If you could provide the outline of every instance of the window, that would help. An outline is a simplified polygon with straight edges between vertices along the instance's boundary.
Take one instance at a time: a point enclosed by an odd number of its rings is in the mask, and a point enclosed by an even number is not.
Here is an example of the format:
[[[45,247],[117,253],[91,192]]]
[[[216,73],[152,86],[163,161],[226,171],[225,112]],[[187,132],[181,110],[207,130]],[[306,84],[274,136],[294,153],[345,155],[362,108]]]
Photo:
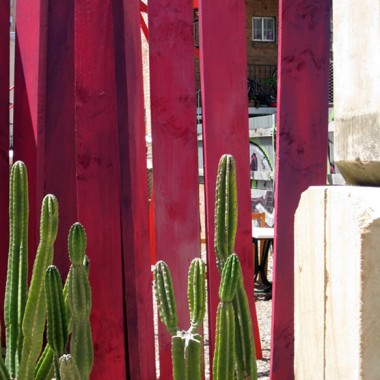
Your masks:
[[[252,24],[252,37],[253,41],[275,42],[275,17],[253,17]]]

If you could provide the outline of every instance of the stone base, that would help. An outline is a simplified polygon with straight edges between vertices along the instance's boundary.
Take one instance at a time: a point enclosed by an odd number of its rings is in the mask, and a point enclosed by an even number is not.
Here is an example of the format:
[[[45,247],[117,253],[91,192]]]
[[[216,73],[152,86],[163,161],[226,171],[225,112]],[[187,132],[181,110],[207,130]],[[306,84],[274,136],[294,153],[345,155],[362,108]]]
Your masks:
[[[294,315],[295,329],[295,378],[301,380],[325,379],[337,380],[379,379],[380,369],[380,199],[380,189],[365,187],[312,187],[303,194],[295,218],[295,257],[294,261],[295,279],[295,311]]]

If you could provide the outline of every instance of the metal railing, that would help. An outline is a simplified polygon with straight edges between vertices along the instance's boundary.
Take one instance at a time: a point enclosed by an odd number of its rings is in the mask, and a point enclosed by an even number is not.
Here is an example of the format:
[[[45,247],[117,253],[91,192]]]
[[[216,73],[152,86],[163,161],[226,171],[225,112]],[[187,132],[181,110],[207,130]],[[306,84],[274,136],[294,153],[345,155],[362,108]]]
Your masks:
[[[248,97],[250,102],[254,103],[258,106],[263,105],[271,105],[276,102],[277,94],[277,65],[268,65],[248,64],[247,78],[248,80]]]

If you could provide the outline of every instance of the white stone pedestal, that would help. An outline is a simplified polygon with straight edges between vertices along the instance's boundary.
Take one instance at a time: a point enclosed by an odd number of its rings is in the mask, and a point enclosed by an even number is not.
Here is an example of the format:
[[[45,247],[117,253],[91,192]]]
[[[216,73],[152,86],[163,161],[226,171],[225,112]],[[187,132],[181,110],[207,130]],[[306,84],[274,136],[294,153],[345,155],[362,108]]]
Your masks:
[[[380,378],[380,188],[358,187],[312,187],[303,194],[295,217],[295,359],[295,378],[299,380],[367,380]]]

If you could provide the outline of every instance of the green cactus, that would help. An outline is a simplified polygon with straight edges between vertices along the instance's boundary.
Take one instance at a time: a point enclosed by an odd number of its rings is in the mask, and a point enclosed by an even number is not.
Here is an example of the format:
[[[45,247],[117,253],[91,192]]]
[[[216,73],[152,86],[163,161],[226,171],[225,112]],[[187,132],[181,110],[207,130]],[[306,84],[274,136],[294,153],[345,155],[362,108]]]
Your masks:
[[[172,280],[169,268],[164,261],[160,261],[156,263],[154,273],[154,287],[157,306],[162,323],[165,325],[169,333],[173,336],[177,333],[178,327],[178,318]]]
[[[235,239],[237,228],[237,197],[236,174],[236,164],[233,156],[227,154],[222,156],[219,162],[218,167],[216,186],[214,223],[215,227],[214,243],[214,247],[216,255],[217,266],[220,274],[222,273],[224,263],[228,256],[234,252]]]
[[[67,354],[68,355],[62,355],[59,360],[60,375],[61,379],[62,380],[81,380],[81,377],[78,369],[71,355]]]
[[[20,349],[22,342],[22,332],[21,327],[24,314],[27,295],[28,253],[28,242],[27,238],[28,228],[28,216],[29,212],[28,201],[28,190],[27,171],[24,163],[18,161],[12,166],[10,178],[9,224],[10,236],[8,262],[8,271],[7,276],[4,309],[4,319],[6,330],[6,364],[12,378],[16,376],[19,362],[20,353]]]
[[[54,352],[55,371],[56,379],[59,379],[59,373],[58,360],[65,352],[68,339],[68,335],[67,322],[64,303],[61,276],[56,266],[52,265],[47,268],[45,275],[45,293],[47,309],[47,337],[48,343]]]
[[[199,258],[195,258],[190,265],[188,279],[188,300],[190,315],[190,321],[191,325],[190,332],[195,333],[202,325],[204,318],[206,310],[206,268],[205,264],[203,260]]]
[[[48,379],[53,377],[53,372],[54,353],[49,344],[47,344],[36,366],[35,371],[35,380],[43,380]],[[71,335],[71,313],[68,300],[68,291],[70,279],[70,272],[66,279],[66,281],[63,290],[63,295],[67,322],[67,326],[68,334]],[[86,255],[82,263],[86,267],[87,276],[88,276],[90,265],[89,259]]]
[[[71,314],[71,319],[72,335],[70,343],[70,352],[77,366],[83,380],[88,379],[92,368],[94,355],[90,322],[89,318],[91,310],[91,290],[87,274],[87,270],[83,263],[85,259],[86,237],[85,230],[81,224],[77,223],[71,227],[69,235],[69,255],[72,263],[69,274],[70,278],[68,290],[68,297]]]
[[[241,274],[240,264],[236,254],[232,254],[227,259],[223,268],[222,277],[219,289],[219,296],[221,301],[218,306],[217,315],[215,347],[213,362],[213,379],[218,380],[229,380],[234,378],[235,364],[235,345],[238,343],[235,339],[235,315],[233,307],[231,303],[234,298],[236,293],[238,280]]]
[[[218,270],[221,274],[225,262],[229,256],[233,253],[237,227],[237,203],[236,164],[233,156],[227,154],[222,156],[219,162],[218,169],[216,187],[215,212],[215,230],[214,245]],[[236,295],[232,302],[235,316],[236,352],[236,370],[238,379],[257,379],[257,374],[256,357],[251,316],[247,297],[242,276],[238,279]]]
[[[67,279],[64,292],[58,270],[54,267],[50,267],[54,256],[53,247],[57,235],[58,223],[58,204],[56,198],[52,195],[45,196],[42,203],[40,226],[40,240],[34,263],[29,291],[27,286],[28,270],[28,197],[27,174],[25,165],[19,161],[14,164],[11,170],[9,207],[10,217],[10,237],[7,280],[6,285],[4,309],[4,317],[6,328],[6,357],[5,362],[0,354],[0,379],[5,380],[17,378],[24,380],[34,379],[47,380],[53,377],[53,355],[56,351],[56,379],[59,379],[58,358],[65,352],[70,326],[66,321],[65,314],[70,322],[71,315],[67,301],[71,274]],[[91,348],[87,347],[87,353],[91,352],[87,357],[92,357],[92,350],[91,331],[88,319],[88,315],[91,308],[91,293],[88,289],[88,260],[84,257],[85,243],[85,233],[77,230],[84,227],[75,226],[72,230],[73,236],[69,242],[72,249],[72,257],[76,267],[81,268],[75,271],[75,285],[73,289],[71,298],[83,301],[83,282],[87,298],[85,302],[86,312],[79,315],[87,315],[86,322],[81,323],[80,327],[73,328],[72,341],[91,342]],[[47,334],[49,343],[41,355],[46,313],[48,321],[48,329]],[[91,364],[87,365],[87,374],[83,379],[88,378],[92,363],[91,358]],[[36,367],[36,361],[40,356],[40,359]],[[81,260],[81,264],[77,264],[77,260]],[[79,290],[79,295],[75,294]],[[81,272],[85,273],[84,277]]]
[[[202,377],[202,360],[203,344],[202,336],[198,334],[194,334],[187,331],[179,331],[176,335],[172,337],[172,352],[173,374],[173,380],[200,380]]]
[[[190,265],[188,279],[188,298],[190,317],[190,327],[188,331],[183,331],[178,329],[178,319],[171,275],[169,268],[163,260],[156,263],[154,271],[154,282],[155,296],[161,321],[166,327],[168,331],[172,336],[172,353],[173,375],[174,380],[200,380],[202,377],[202,361],[203,343],[202,336],[196,333],[203,323],[206,307],[206,290],[205,286],[206,276],[206,268],[202,259],[194,258]]]
[[[40,232],[40,241],[33,269],[32,277],[22,325],[22,329],[24,337],[19,372],[19,378],[27,380],[33,379],[35,364],[41,352],[43,335],[45,324],[45,318],[46,302],[43,294],[44,288],[44,273],[47,266],[51,265],[53,258],[53,245],[57,235],[58,221],[58,203],[56,198],[52,195],[46,195],[43,201],[41,213]]]

